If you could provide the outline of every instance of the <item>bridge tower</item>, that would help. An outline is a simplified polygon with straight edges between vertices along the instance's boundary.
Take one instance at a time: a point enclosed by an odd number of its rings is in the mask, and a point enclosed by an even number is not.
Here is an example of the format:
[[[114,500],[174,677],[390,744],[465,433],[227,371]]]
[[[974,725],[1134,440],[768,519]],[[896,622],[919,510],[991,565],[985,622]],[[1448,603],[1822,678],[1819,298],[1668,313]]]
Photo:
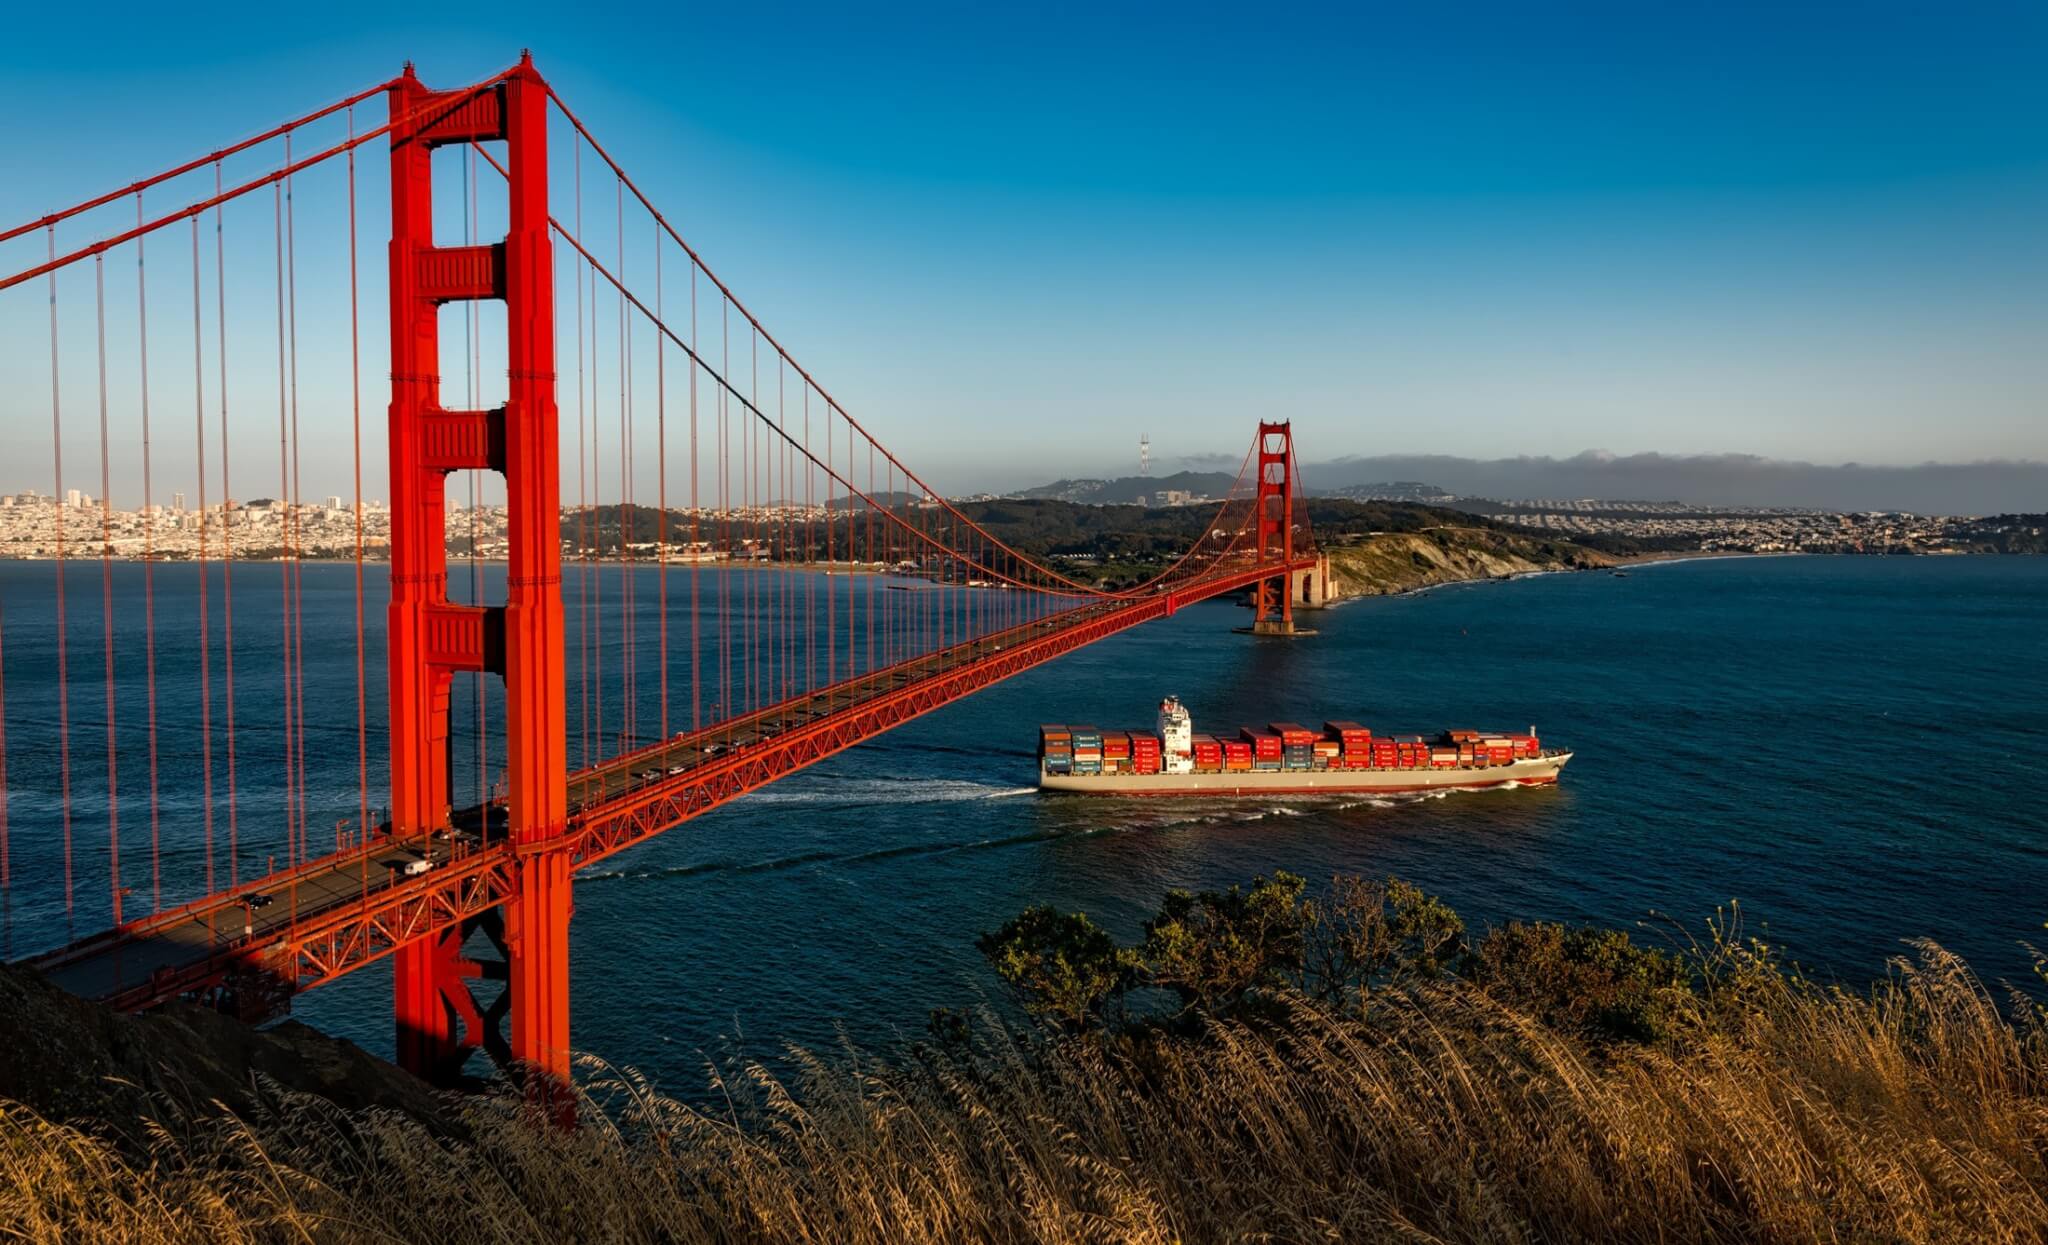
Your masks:
[[[1257,496],[1254,522],[1257,554],[1261,561],[1277,556],[1279,561],[1291,566],[1295,558],[1293,538],[1294,464],[1290,421],[1260,422],[1257,445]],[[1293,574],[1289,572],[1258,583],[1254,590],[1255,619],[1251,634],[1292,636],[1312,633],[1296,627],[1293,618]]]
[[[418,839],[449,823],[451,792],[448,749],[450,685],[456,671],[499,675],[506,691],[507,822],[503,830],[515,845],[515,896],[485,930],[503,949],[504,995],[488,1009],[478,1007],[468,981],[494,972],[464,958],[465,926],[402,947],[393,955],[398,1061],[423,1076],[445,1080],[480,1046],[504,1060],[566,1081],[569,1049],[567,930],[571,909],[566,829],[566,699],[560,571],[559,473],[547,153],[548,91],[527,56],[515,70],[494,84],[474,91],[435,92],[421,85],[410,64],[389,91],[392,218],[390,250],[391,398],[389,413],[391,556],[388,657],[392,831],[400,839]],[[455,605],[448,600],[444,517],[447,475],[468,468],[498,471],[506,481],[509,551],[506,599],[502,605]],[[508,175],[509,231],[504,241],[470,246],[434,245],[431,153],[440,146],[503,141]],[[490,299],[505,303],[509,381],[505,406],[494,410],[450,410],[441,401],[438,313],[443,304]],[[509,1012],[509,1041],[494,1030]]]

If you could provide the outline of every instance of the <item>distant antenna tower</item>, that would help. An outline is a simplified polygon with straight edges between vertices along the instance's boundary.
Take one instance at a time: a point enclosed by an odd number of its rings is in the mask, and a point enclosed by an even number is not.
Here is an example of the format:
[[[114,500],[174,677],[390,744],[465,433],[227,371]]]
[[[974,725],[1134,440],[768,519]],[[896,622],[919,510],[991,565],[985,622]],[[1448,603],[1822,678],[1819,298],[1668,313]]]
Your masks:
[[[1141,439],[1139,448],[1140,470],[1140,477],[1149,476],[1149,433],[1141,433]]]

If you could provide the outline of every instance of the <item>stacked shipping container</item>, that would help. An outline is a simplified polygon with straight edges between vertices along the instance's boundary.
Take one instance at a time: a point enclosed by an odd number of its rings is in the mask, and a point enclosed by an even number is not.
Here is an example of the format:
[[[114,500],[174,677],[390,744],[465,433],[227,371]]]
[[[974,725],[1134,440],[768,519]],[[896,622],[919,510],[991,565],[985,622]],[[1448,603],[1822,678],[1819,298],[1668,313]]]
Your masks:
[[[1341,767],[1348,769],[1369,768],[1372,764],[1372,733],[1353,721],[1329,721],[1324,724],[1325,736],[1336,741],[1340,746]]]
[[[1142,774],[1158,774],[1162,767],[1161,741],[1159,735],[1149,732],[1131,732],[1130,739],[1132,772]]]
[[[1269,724],[1268,730],[1280,737],[1282,746],[1282,768],[1290,770],[1304,770],[1313,768],[1313,747],[1318,735],[1299,724],[1281,722]]]
[[[1240,736],[1251,748],[1252,768],[1256,770],[1277,770],[1282,768],[1283,752],[1282,737],[1272,731],[1246,727],[1241,729]]]
[[[1053,724],[1041,726],[1040,737],[1041,741],[1040,752],[1045,771],[1049,773],[1063,774],[1072,773],[1072,733],[1066,726]]]
[[[1102,773],[1120,773],[1129,771],[1130,751],[1130,732],[1112,730],[1103,733]]]
[[[1071,728],[1072,746],[1072,772],[1076,774],[1101,774],[1103,767],[1103,736],[1099,728],[1091,726],[1075,726]]]
[[[1540,741],[1532,728],[1529,734],[1489,734],[1465,729],[1449,730],[1431,741],[1417,735],[1378,736],[1353,721],[1328,721],[1320,733],[1295,723],[1275,722],[1265,728],[1243,727],[1236,738],[1193,734],[1189,759],[1195,772],[1357,769],[1445,769],[1487,767],[1541,755]],[[1047,774],[1159,774],[1166,766],[1160,735],[1147,731],[1102,731],[1095,727],[1050,724],[1040,727],[1040,755]]]

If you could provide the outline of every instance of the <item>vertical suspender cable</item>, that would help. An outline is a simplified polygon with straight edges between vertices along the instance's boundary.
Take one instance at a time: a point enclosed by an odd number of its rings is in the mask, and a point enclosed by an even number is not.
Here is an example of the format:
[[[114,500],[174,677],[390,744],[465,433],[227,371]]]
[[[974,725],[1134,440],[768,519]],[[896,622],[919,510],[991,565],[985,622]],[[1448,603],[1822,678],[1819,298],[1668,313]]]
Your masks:
[[[787,434],[784,408],[786,381],[784,362],[778,354],[778,426],[781,431],[780,453],[782,466],[781,494],[777,500],[782,518],[783,539],[778,570],[778,585],[782,596],[783,656],[782,678],[780,682],[781,696],[787,700],[794,692],[795,655],[797,643],[794,611],[796,596],[790,565],[795,544],[792,508],[794,504],[792,443]]]
[[[876,552],[875,503],[871,501],[867,508],[866,526],[867,530],[867,559],[869,572],[866,576],[867,650],[867,668],[871,675],[877,667],[876,639],[877,635],[875,583],[878,576],[875,571],[878,560]],[[868,450],[868,495],[872,499],[875,495],[874,439],[866,438]]]
[[[355,149],[351,147],[347,156],[351,346],[351,393],[354,541],[354,620],[355,624],[359,802],[357,828],[361,841],[367,844],[370,828],[367,780],[367,709],[364,590],[364,522],[362,489],[361,383],[360,376],[360,328],[358,286],[358,245]],[[353,106],[348,109],[348,133],[353,138]]]
[[[781,690],[785,699],[795,691],[795,655],[798,643],[795,627],[796,584],[790,566],[795,545],[795,535],[792,443],[785,432],[781,444],[782,469],[782,487],[779,502],[783,519],[784,539],[778,576],[782,587],[784,603],[784,671]],[[783,376],[783,362],[778,355],[778,394],[785,383]]]
[[[149,767],[152,911],[161,909],[161,864],[158,726],[156,676],[154,587],[154,516],[148,369],[145,239],[137,238],[138,328],[143,474],[144,551],[144,622]],[[138,225],[143,221],[142,192],[136,194]]]
[[[596,278],[594,270],[591,275],[591,292],[589,300],[590,330],[590,430],[591,500],[597,554],[601,561],[603,546],[601,487],[603,466],[600,446],[601,408],[599,398],[600,380]],[[607,731],[604,709],[604,664],[606,655],[604,642],[602,594],[604,579],[601,566],[593,572],[592,619],[594,654],[593,710],[596,721],[598,746],[602,755],[611,756],[605,747]]]
[[[894,566],[894,533],[895,507],[890,495],[893,485],[893,474],[885,461],[878,481],[877,502],[879,547],[876,580],[881,591],[879,596],[878,667],[886,668],[893,664],[895,656],[895,638],[893,632],[897,594],[887,591],[886,575]]]
[[[302,488],[297,377],[295,209],[294,178],[288,175],[283,184],[286,216],[286,270],[289,344],[291,479],[288,514],[291,526],[286,568],[290,581],[292,652],[291,669],[293,717],[286,725],[293,735],[292,743],[298,770],[296,785],[298,806],[295,815],[301,862],[309,858],[309,769],[305,737],[306,707],[304,668],[303,589],[304,552]],[[290,164],[291,133],[285,134],[286,162]]]
[[[4,638],[4,602],[0,602],[0,958],[12,959],[11,924],[11,866],[8,818],[8,791],[6,771],[6,736]]]
[[[847,485],[846,530],[844,545],[850,575],[857,572],[859,560],[856,541],[861,514],[856,508],[854,482],[857,478],[854,427],[851,420],[841,419],[846,427],[848,452],[845,461],[845,478]],[[847,581],[846,636],[847,678],[851,679],[857,672],[857,608],[859,588],[858,580],[849,577]]]
[[[722,383],[718,390],[718,540],[722,558],[717,564],[718,660],[720,675],[719,698],[715,705],[722,720],[728,721],[732,718],[731,675],[731,626],[732,605],[728,570],[733,550],[731,527],[730,459],[728,433],[728,386]],[[730,300],[721,295],[721,379],[730,375],[729,318]]]
[[[287,549],[289,544],[290,471],[285,322],[283,207],[281,183],[273,183],[279,444],[279,497],[288,508],[279,524],[279,539]],[[293,740],[291,600],[288,563],[280,562],[280,603],[282,714],[285,778],[285,824],[288,864],[297,865],[296,799],[296,770]]]
[[[214,860],[213,751],[208,564],[210,520],[206,482],[205,406],[203,392],[203,356],[201,255],[198,216],[191,217],[193,280],[192,294],[197,494],[199,504],[198,587],[200,715],[205,890],[208,895],[216,890]]]
[[[119,848],[119,807],[116,757],[118,752],[111,559],[112,555],[112,508],[110,489],[106,371],[104,272],[103,254],[94,256],[101,478],[101,566],[103,617],[104,693],[106,721],[109,866],[112,916],[115,926],[122,924],[123,914]]]
[[[580,766],[586,768],[591,764],[591,698],[589,581],[590,511],[586,490],[587,471],[585,421],[584,261],[580,247],[582,214],[580,160],[582,141],[578,134],[574,144],[575,190],[575,226],[578,252],[572,263],[576,292],[577,347],[578,548],[580,684],[579,688],[582,732]]]
[[[238,810],[232,575],[234,560],[232,516],[234,507],[231,488],[227,354],[225,327],[224,226],[221,205],[216,205],[216,295],[220,439],[223,560],[222,564],[226,765],[228,792],[228,848],[230,888],[238,886]],[[216,161],[216,190],[218,198],[221,176],[221,165]]]
[[[785,582],[780,565],[783,517],[782,505],[788,494],[780,489],[780,456],[787,443],[779,434],[784,418],[778,374],[778,411],[773,429],[764,423],[761,432],[763,444],[763,517],[768,529],[766,573],[771,577],[764,589],[764,605],[769,611],[769,632],[771,646],[765,659],[763,703],[774,703],[783,698],[788,635]]]
[[[813,543],[814,495],[813,488],[816,478],[816,465],[810,456],[810,384],[805,380],[802,394],[804,439],[804,548],[802,560],[804,580],[804,609],[803,613],[805,660],[804,688],[807,694],[815,689],[815,607],[814,592],[816,575]]]
[[[654,335],[656,351],[657,437],[657,490],[658,610],[659,738],[665,742],[669,739],[668,688],[669,684],[667,627],[668,609],[667,587],[668,511],[666,484],[665,389],[665,342],[662,332]],[[654,233],[656,321],[662,323],[662,286],[661,239],[658,223]]]
[[[700,519],[697,366],[698,337],[696,268],[693,262],[691,269],[691,344],[689,368],[691,549],[690,580],[691,602],[691,707],[693,732],[701,729],[701,701],[699,687],[701,677],[699,596],[701,563],[698,559],[703,550]]]
[[[755,707],[756,686],[754,675],[758,650],[755,640],[755,587],[752,556],[757,547],[754,542],[759,530],[754,505],[754,467],[755,421],[752,414],[758,410],[758,334],[750,327],[750,364],[751,378],[746,414],[738,419],[740,434],[741,510],[748,535],[747,548],[749,555],[747,573],[742,576],[742,616],[745,636],[742,657],[743,705],[749,712]]]
[[[615,228],[618,264],[617,330],[618,334],[620,444],[618,449],[620,464],[619,523],[620,541],[621,697],[621,753],[633,748],[636,728],[634,674],[634,597],[632,545],[630,387],[630,329],[625,292],[625,241],[623,219],[623,182],[615,179]]]
[[[56,644],[60,769],[66,916],[68,925],[74,911],[67,652],[65,514],[67,499],[63,482],[57,290],[56,272],[49,273],[49,302],[53,468],[53,505],[56,518],[54,533],[56,561]],[[49,256],[55,258],[54,224],[48,232]]]
[[[836,531],[837,521],[834,509],[835,479],[832,467],[834,441],[831,422],[832,406],[826,401],[823,414],[823,441],[825,445],[824,477],[822,483],[824,494],[825,560],[828,568],[833,567],[837,550]],[[836,585],[830,580],[835,571],[828,569],[825,590],[825,684],[837,682],[836,609]]]

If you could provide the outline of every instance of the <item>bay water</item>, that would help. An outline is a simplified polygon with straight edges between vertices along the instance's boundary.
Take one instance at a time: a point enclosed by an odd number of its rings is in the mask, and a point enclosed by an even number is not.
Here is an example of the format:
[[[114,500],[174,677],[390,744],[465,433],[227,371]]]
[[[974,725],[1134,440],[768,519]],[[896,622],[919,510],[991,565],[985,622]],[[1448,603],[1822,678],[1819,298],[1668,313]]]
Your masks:
[[[1530,917],[1628,927],[1648,940],[1703,938],[1717,908],[1739,899],[1745,928],[1822,976],[1866,982],[1923,936],[1965,956],[1988,982],[2032,980],[2026,943],[2048,944],[2048,645],[2048,558],[1782,558],[1695,560],[1452,587],[1304,615],[1317,636],[1281,642],[1234,634],[1246,614],[1227,601],[1196,606],[1011,679],[658,837],[578,875],[571,935],[575,1043],[685,1094],[701,1086],[705,1059],[918,1036],[931,1007],[972,1005],[996,993],[973,940],[1033,903],[1080,910],[1127,938],[1170,887],[1222,886],[1264,873],[1400,875],[1441,896],[1476,926]],[[1148,727],[1163,695],[1181,696],[1205,732],[1282,720],[1355,719],[1381,733],[1537,727],[1546,745],[1576,750],[1559,786],[1426,797],[1125,800],[1040,796],[1033,790],[1037,723]],[[108,918],[101,570],[73,563],[68,582],[74,896],[65,916],[51,566],[0,563],[10,865],[6,936],[15,957],[102,927]],[[203,869],[195,566],[157,567],[158,801],[165,904],[198,892]],[[355,568],[306,565],[303,605],[311,826],[357,815]],[[280,769],[279,570],[237,565],[238,754],[252,841],[237,869],[261,871],[261,808]],[[115,565],[117,748],[127,913],[150,905],[148,765],[140,637],[141,567]],[[296,1017],[388,1055],[390,970],[379,964],[299,997]],[[365,588],[371,792],[381,788],[383,570],[369,567]]]

